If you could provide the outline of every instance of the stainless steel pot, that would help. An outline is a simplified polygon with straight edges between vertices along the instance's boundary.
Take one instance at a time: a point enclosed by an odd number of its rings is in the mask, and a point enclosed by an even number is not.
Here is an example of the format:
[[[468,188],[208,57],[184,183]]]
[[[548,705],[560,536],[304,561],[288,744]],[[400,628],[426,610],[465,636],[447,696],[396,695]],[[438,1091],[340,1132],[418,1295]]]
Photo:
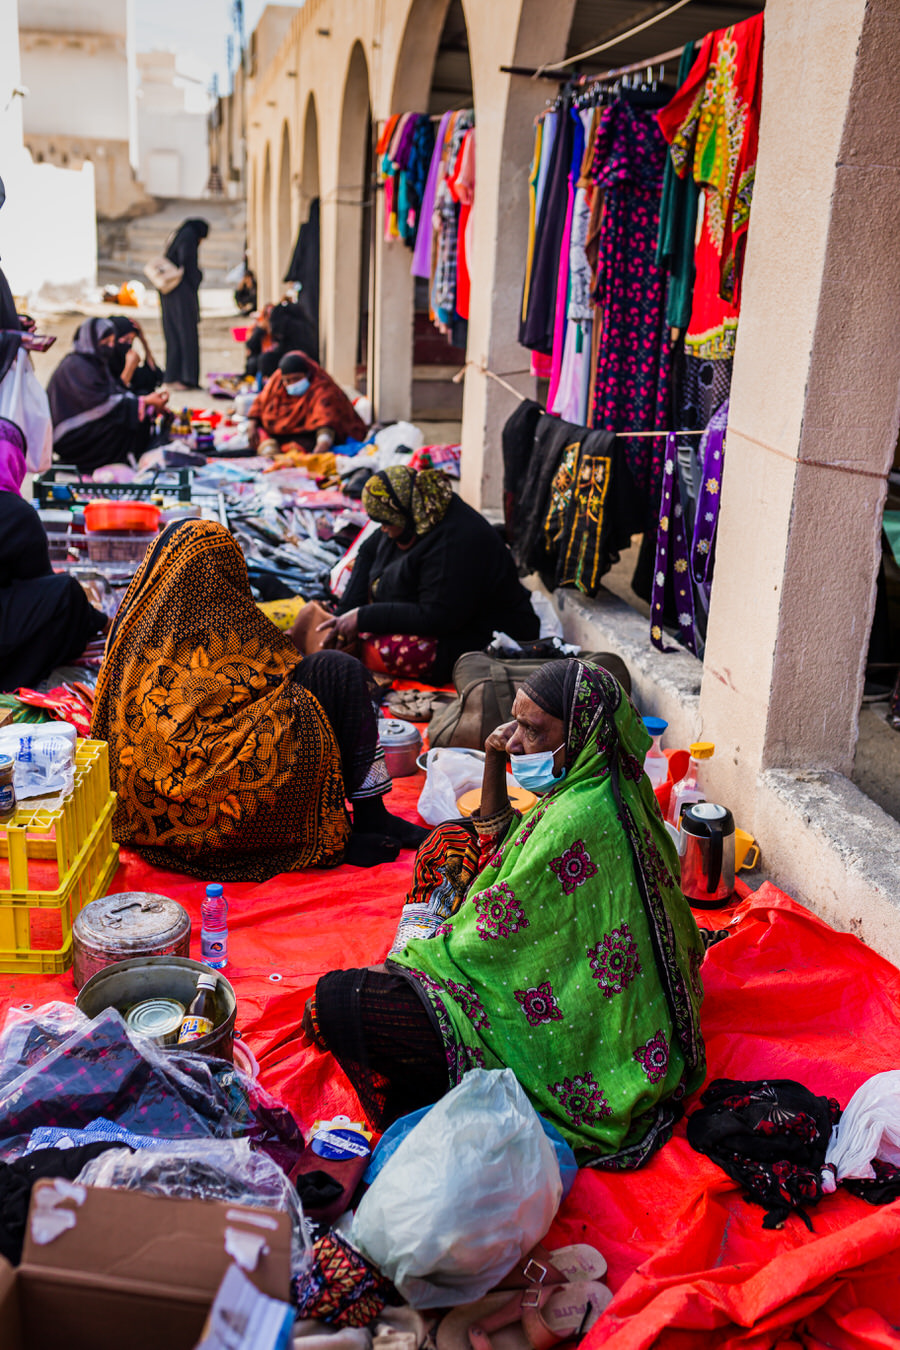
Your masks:
[[[187,958],[166,955],[138,957],[107,966],[92,976],[80,991],[75,1005],[91,1019],[109,1007],[116,1008],[124,1017],[130,1008],[146,999],[173,998],[188,1008],[195,994],[199,975],[209,973],[209,966]],[[215,998],[215,1026],[209,1034],[190,1043],[189,1051],[232,1061],[237,999],[233,987],[219,970]]]
[[[191,928],[190,916],[181,905],[168,897],[152,893],[128,892],[99,897],[80,912],[73,924],[74,980],[76,989],[80,989],[96,972],[111,964],[134,957],[168,955],[188,957]]]
[[[384,750],[386,766],[392,777],[408,776],[417,772],[417,760],[422,744],[421,734],[413,724],[397,718],[380,718],[378,722],[379,742]]]

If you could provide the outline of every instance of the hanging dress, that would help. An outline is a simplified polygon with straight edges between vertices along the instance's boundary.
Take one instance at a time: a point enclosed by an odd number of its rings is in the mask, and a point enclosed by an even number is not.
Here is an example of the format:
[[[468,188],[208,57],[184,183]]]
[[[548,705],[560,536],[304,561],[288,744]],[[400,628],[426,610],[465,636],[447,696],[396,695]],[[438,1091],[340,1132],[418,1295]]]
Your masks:
[[[665,318],[666,278],[655,262],[662,180],[667,146],[651,112],[617,99],[603,113],[596,137],[592,177],[603,198],[603,212],[598,237],[598,278],[596,299],[603,312],[593,400],[593,427],[610,430],[665,428],[668,417],[670,358]],[[664,438],[626,438],[622,440],[628,466],[648,512],[656,513],[664,456]],[[646,527],[646,518],[631,523],[636,532]]]

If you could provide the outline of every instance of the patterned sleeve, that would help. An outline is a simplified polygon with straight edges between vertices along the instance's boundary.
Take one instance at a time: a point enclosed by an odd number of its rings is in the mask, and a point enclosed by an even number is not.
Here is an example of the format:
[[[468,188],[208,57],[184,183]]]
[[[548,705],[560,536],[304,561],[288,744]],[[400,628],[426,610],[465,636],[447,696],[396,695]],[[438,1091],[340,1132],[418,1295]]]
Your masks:
[[[656,119],[662,133],[669,145],[673,167],[680,178],[686,177],[693,165],[693,149],[697,134],[700,116],[707,92],[707,80],[716,33],[709,33],[704,39],[685,82],[666,106],[656,113]]]
[[[485,818],[473,813],[472,820],[477,830],[480,855],[479,867],[483,867],[488,859],[497,849],[513,825],[521,819],[521,814],[508,803],[505,807]]]

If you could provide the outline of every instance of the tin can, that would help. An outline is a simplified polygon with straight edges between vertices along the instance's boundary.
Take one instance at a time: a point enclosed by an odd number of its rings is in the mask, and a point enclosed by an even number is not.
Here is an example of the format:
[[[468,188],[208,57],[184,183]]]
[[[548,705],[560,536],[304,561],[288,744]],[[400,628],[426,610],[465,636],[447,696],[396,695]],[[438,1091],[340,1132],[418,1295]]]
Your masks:
[[[85,906],[73,923],[74,979],[76,989],[80,989],[94,974],[113,963],[144,955],[165,955],[188,957],[191,927],[190,918],[182,906],[168,897],[151,893],[127,892],[98,898]]]
[[[146,1036],[161,1045],[173,1045],[177,1043],[179,1031],[185,1015],[185,1007],[183,1003],[171,998],[153,998],[143,1000],[132,1007],[128,1012],[125,1019],[129,1029]]]
[[[13,777],[14,771],[14,762],[12,756],[0,754],[0,821],[11,819],[16,810],[17,801]]]

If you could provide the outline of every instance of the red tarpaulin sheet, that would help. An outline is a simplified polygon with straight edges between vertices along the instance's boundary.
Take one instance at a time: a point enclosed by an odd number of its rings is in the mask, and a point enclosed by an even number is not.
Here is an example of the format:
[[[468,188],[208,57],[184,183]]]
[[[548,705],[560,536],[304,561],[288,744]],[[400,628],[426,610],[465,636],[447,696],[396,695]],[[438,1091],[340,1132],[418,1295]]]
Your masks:
[[[672,1139],[641,1172],[610,1174],[582,1170],[550,1236],[556,1241],[590,1241],[606,1255],[615,1300],[584,1342],[587,1350],[602,1346],[626,1350],[655,1346],[683,1350],[696,1346],[859,1350],[900,1345],[900,1201],[880,1209],[840,1192],[812,1209],[813,1234],[795,1217],[780,1232],[762,1229],[763,1210],[742,1201],[739,1190],[717,1167],[687,1145],[682,1121]],[[700,918],[718,925],[733,917],[733,935],[711,949],[703,968],[706,996],[702,1014],[711,1077],[789,1077],[846,1104],[853,1090],[872,1073],[900,1066],[900,973],[853,937],[829,928],[768,883],[734,910]],[[262,884],[228,884],[230,957],[227,973],[238,993],[238,1026],[261,1065],[261,1080],[307,1126],[317,1117],[360,1108],[332,1058],[296,1046],[297,1023],[318,976],[329,969],[380,962],[390,945],[411,873],[412,855],[406,851],[397,862],[370,871],[350,868],[282,875]],[[198,955],[201,882],[151,868],[125,850],[111,891],[148,890],[168,894],[187,907],[193,922],[192,955]],[[0,1007],[75,998],[71,974],[57,977],[0,976]],[[389,805],[412,819],[423,775],[396,781]]]

